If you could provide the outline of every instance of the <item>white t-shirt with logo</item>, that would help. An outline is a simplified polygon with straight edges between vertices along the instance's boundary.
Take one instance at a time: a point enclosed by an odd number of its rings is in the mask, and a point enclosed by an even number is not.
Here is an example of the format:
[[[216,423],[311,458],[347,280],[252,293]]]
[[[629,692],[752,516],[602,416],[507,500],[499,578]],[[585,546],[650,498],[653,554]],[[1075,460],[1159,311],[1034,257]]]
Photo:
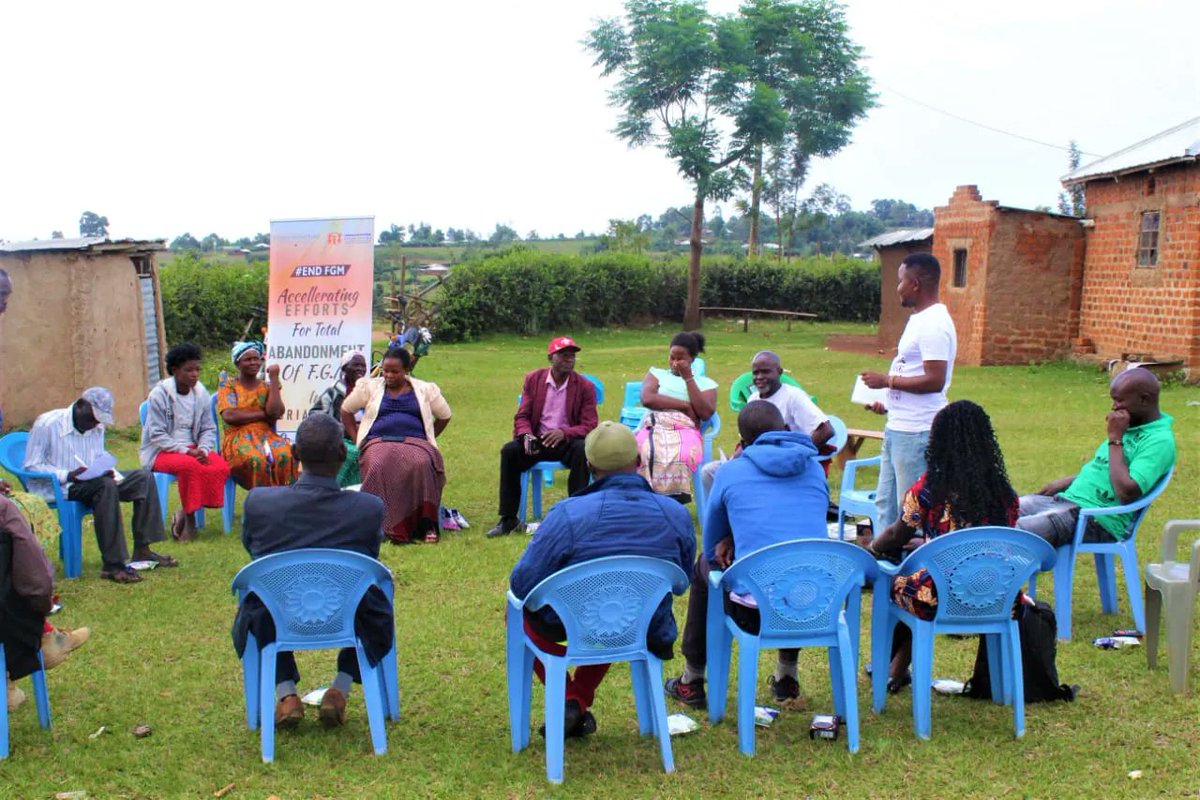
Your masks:
[[[785,382],[771,397],[761,398],[756,388],[748,397],[748,401],[761,399],[772,404],[780,411],[788,430],[801,432],[811,436],[818,426],[829,419],[811,399],[805,391]]]
[[[956,329],[945,305],[937,303],[911,316],[899,341],[897,354],[887,374],[902,377],[924,376],[924,361],[946,361],[946,379],[941,391],[923,394],[889,389],[887,396],[888,421],[885,428],[900,432],[920,432],[929,430],[934,417],[947,403],[947,393],[950,387],[957,346]]]

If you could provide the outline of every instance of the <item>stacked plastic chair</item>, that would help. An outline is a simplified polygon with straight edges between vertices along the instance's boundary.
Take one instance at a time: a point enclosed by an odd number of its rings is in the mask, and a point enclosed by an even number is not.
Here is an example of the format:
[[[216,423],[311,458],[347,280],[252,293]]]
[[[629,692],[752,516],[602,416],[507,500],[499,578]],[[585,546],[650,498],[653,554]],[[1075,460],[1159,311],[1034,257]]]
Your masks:
[[[1144,579],[1146,617],[1145,642],[1148,665],[1152,670],[1157,664],[1159,630],[1164,604],[1166,613],[1168,668],[1170,681],[1173,691],[1181,693],[1189,689],[1189,664],[1196,599],[1200,591],[1200,537],[1191,544],[1190,561],[1176,561],[1179,535],[1187,530],[1200,530],[1200,520],[1170,520],[1164,527],[1162,543],[1162,563],[1147,564]]]
[[[1055,559],[1054,548],[1035,534],[1007,527],[979,527],[949,532],[917,548],[898,566],[880,562],[881,582],[874,588],[872,622],[873,697],[875,713],[883,712],[895,623],[905,624],[912,632],[912,700],[915,734],[924,740],[931,737],[931,692],[934,636],[938,634],[978,634],[986,636],[993,700],[1013,705],[1015,737],[1024,735],[1024,692],[1019,630],[1012,613],[1019,589],[1038,571],[1051,569]],[[917,573],[923,567],[933,580],[937,596],[936,614],[932,620],[922,620],[893,603],[889,578]]]
[[[835,713],[846,722],[849,752],[858,752],[859,727],[856,685],[861,589],[866,583],[875,581],[879,568],[863,548],[848,543],[814,538],[774,544],[738,558],[727,571],[711,570],[707,617],[708,714],[711,722],[718,722],[724,717],[728,689],[732,643],[737,640],[739,651],[737,720],[739,749],[745,755],[755,754],[755,727],[754,716],[759,650],[765,648],[827,647]],[[734,589],[752,596],[760,613],[760,633],[749,634],[724,613],[724,595]]]
[[[360,602],[370,586],[381,588],[391,605],[395,600],[391,572],[379,561],[355,552],[321,547],[271,554],[252,561],[238,572],[231,586],[240,603],[253,592],[270,612],[276,628],[276,641],[260,646],[251,634],[242,659],[248,728],[261,727],[262,761],[274,761],[274,712],[276,677],[276,656],[277,652],[350,647],[356,648],[374,753],[381,756],[387,749],[385,718],[399,720],[399,700],[395,644],[377,665],[371,666],[355,630],[354,617]]]
[[[507,677],[512,750],[517,753],[529,745],[533,662],[536,657],[545,665],[545,727],[547,779],[560,784],[563,778],[565,691],[567,670],[575,665],[629,662],[641,735],[656,735],[665,771],[673,772],[674,762],[668,729],[661,660],[647,649],[646,636],[651,619],[665,596],[684,593],[689,583],[686,574],[674,563],[642,556],[611,556],[572,565],[542,580],[523,600],[507,593]],[[553,609],[567,630],[566,654],[553,656],[538,648],[525,634],[523,615],[547,607]]]

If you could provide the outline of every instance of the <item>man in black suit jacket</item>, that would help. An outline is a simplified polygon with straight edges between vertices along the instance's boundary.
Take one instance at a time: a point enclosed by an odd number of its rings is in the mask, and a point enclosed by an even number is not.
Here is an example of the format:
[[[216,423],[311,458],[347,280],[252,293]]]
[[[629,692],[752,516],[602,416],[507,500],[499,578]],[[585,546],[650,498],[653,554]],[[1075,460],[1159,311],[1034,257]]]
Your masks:
[[[309,415],[297,430],[294,450],[304,470],[293,486],[253,488],[245,500],[242,538],[246,549],[254,559],[273,553],[309,548],[333,548],[347,550],[378,558],[382,537],[383,502],[377,497],[366,493],[340,490],[336,477],[347,452],[341,423],[326,415]],[[393,608],[379,588],[370,587],[356,611],[355,628],[370,662],[375,665],[391,648],[394,635]],[[330,728],[344,723],[346,700],[353,682],[362,683],[354,647],[339,651],[336,677],[320,703],[319,720]],[[303,708],[295,687],[300,678],[292,652],[277,653],[275,726],[293,728],[303,719]],[[241,657],[250,632],[261,645],[275,640],[275,626],[268,611],[255,595],[249,595],[239,610],[233,627],[234,646]]]

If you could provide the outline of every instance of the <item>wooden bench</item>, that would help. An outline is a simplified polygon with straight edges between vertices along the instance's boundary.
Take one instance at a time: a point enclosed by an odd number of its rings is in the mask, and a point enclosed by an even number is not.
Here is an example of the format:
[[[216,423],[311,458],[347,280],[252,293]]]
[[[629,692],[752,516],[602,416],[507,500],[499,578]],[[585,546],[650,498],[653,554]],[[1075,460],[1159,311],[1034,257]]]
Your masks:
[[[702,313],[707,312],[735,312],[747,315],[743,319],[743,328],[744,332],[748,331],[749,314],[760,314],[782,316],[787,317],[787,330],[790,331],[793,319],[799,318],[804,319],[815,319],[819,317],[815,313],[753,308],[727,307],[702,307],[698,310]]]
[[[836,460],[840,468],[844,468],[847,461],[856,458],[859,450],[867,439],[883,440],[884,436],[882,431],[859,429],[847,429],[847,443],[836,456]]]

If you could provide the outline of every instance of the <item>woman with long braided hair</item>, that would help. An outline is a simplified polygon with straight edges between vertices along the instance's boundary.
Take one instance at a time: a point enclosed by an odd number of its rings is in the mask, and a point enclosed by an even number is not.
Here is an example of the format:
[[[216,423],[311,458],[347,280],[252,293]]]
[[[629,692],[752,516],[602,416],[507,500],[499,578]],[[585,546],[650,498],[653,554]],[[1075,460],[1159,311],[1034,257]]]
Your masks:
[[[1018,515],[1018,497],[1009,482],[1003,457],[988,415],[980,406],[968,400],[959,400],[948,405],[937,414],[932,423],[926,454],[927,470],[908,490],[904,498],[901,517],[873,540],[867,549],[879,557],[897,561],[905,553],[934,537],[964,528],[991,525],[1014,525]],[[937,605],[936,590],[928,573],[923,569],[911,575],[900,575],[893,581],[892,594],[896,604],[921,619],[933,619]],[[888,684],[889,691],[896,692],[912,681],[907,672],[911,654],[911,634],[905,625],[897,625]]]

